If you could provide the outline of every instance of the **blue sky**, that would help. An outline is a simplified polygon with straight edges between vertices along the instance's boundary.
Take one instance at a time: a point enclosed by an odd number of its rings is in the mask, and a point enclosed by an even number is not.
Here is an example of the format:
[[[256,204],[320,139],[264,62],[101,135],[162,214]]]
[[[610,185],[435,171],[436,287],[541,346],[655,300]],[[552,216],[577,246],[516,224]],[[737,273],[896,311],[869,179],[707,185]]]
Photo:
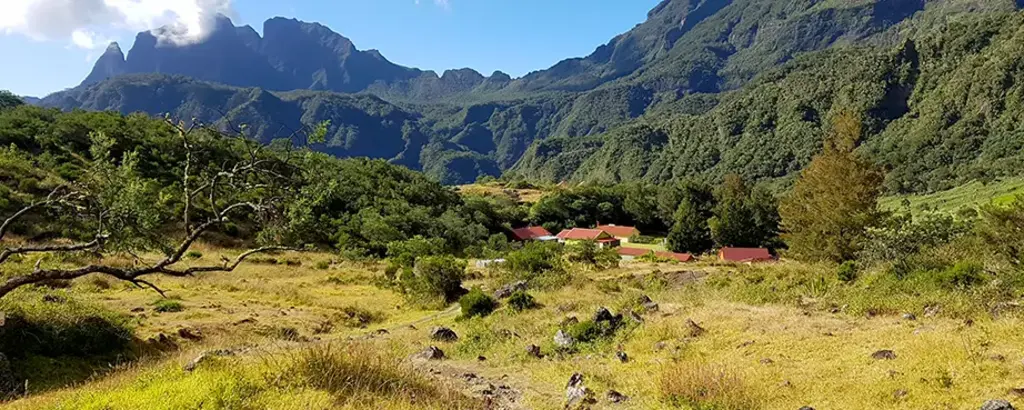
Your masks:
[[[211,0],[229,3],[236,25],[249,24],[262,33],[262,24],[268,17],[281,16],[319,22],[348,37],[361,49],[378,49],[391,61],[408,66],[440,72],[446,69],[470,67],[487,75],[498,69],[515,76],[549,67],[561,59],[587,55],[600,45],[644,20],[647,12],[657,4],[656,0],[420,0]],[[71,12],[54,7],[53,15],[33,15],[18,22],[4,21],[3,15],[17,15],[0,3],[0,53],[8,63],[0,64],[0,89],[8,89],[20,95],[42,96],[78,84],[87,74],[109,40],[117,40],[127,54],[137,32],[151,22],[135,22],[129,27],[107,21],[88,10]],[[81,42],[78,32],[73,42],[69,25],[95,37]],[[0,0],[24,4],[57,2],[53,0]],[[152,0],[174,4],[193,5],[196,0]],[[145,2],[149,0],[103,0],[109,4],[117,2]],[[83,26],[81,15],[87,15],[88,25]]]

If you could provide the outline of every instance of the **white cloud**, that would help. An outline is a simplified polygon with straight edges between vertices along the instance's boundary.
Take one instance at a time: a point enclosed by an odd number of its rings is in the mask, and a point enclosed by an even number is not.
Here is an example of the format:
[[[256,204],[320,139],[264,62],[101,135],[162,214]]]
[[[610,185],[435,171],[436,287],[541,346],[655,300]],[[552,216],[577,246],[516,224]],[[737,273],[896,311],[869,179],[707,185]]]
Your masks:
[[[445,9],[450,9],[451,5],[450,4],[450,0],[434,0],[435,4]]]
[[[39,40],[68,41],[76,46],[91,49],[105,46],[97,32],[109,32],[113,30],[152,30],[166,25],[171,26],[173,30],[158,32],[161,40],[178,44],[191,43],[203,38],[211,29],[214,16],[218,13],[231,14],[231,0],[0,0],[0,32],[8,34],[17,33]]]

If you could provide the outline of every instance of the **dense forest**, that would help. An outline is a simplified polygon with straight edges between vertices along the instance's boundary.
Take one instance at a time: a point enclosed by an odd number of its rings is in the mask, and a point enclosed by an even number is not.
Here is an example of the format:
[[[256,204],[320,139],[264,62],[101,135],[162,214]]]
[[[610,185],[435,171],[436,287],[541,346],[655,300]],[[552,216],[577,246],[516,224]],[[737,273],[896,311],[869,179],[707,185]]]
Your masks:
[[[252,136],[264,142],[329,119],[328,139],[314,149],[342,157],[369,156],[420,170],[445,184],[467,183],[483,176],[509,173],[540,182],[641,180],[659,183],[688,177],[715,184],[732,172],[751,180],[787,184],[821,147],[819,135],[838,107],[858,108],[866,117],[864,149],[890,171],[885,187],[892,192],[936,191],[973,179],[987,180],[1015,172],[1019,164],[1019,74],[1021,14],[1010,0],[898,2],[880,0],[848,2],[702,1],[665,0],[648,14],[649,19],[583,58],[569,59],[516,80],[498,72],[489,78],[470,70],[450,70],[440,76],[392,64],[373,51],[358,51],[350,41],[320,25],[281,19],[268,20],[261,40],[251,28],[235,27],[223,18],[218,32],[207,42],[172,50],[152,47],[144,32],[126,59],[119,47],[112,47],[83,86],[45,97],[39,104],[64,109],[135,111],[199,119],[227,130],[232,124],[247,123]],[[267,68],[239,78],[216,68],[244,63]],[[305,73],[327,60],[340,65],[340,72]],[[284,52],[283,44],[310,52],[307,56]],[[220,50],[217,65],[205,60],[212,50]],[[318,37],[338,47],[324,48],[314,44]],[[367,78],[378,64],[380,78]],[[351,81],[328,81],[338,75]]]

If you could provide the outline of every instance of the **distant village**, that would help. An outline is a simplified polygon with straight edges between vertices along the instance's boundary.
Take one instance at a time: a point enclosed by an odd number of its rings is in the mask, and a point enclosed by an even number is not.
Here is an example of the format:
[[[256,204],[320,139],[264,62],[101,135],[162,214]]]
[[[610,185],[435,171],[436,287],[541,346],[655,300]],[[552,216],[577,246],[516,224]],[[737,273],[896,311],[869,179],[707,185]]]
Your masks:
[[[594,242],[601,249],[614,248],[623,260],[631,260],[648,255],[661,259],[673,260],[679,262],[692,262],[698,260],[694,255],[687,253],[679,253],[662,250],[663,239],[659,238],[659,244],[653,245],[640,244],[634,243],[636,239],[642,237],[642,232],[636,227],[611,224],[607,225],[598,225],[593,228],[576,228],[566,229],[554,235],[545,228],[538,226],[530,226],[512,230],[513,239],[520,242],[537,241],[555,241],[559,243],[572,245],[588,241]],[[718,250],[716,259],[723,262],[763,262],[776,260],[767,248],[745,248],[725,247]]]

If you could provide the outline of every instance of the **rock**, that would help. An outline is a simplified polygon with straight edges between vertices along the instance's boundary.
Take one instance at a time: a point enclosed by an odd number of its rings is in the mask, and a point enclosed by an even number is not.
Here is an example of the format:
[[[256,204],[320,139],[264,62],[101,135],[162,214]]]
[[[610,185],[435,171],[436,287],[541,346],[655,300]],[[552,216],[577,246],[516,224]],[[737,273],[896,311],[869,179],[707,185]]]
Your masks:
[[[935,316],[941,311],[941,307],[937,305],[933,305],[929,306],[924,307],[924,316],[927,317],[931,317]]]
[[[793,386],[790,380],[785,380],[779,384],[779,387],[785,388],[789,388]]]
[[[769,365],[774,364],[774,360],[773,360],[769,358],[762,358],[759,362],[764,365]]]
[[[645,303],[641,306],[643,306],[646,312],[656,312],[659,310],[659,306],[657,303],[653,302],[647,302],[649,303]]]
[[[183,366],[183,370],[187,372],[192,372],[202,363],[214,357],[220,357],[235,356],[235,351],[224,349],[218,349],[216,350],[206,351],[196,357]]]
[[[584,379],[582,374],[578,373],[574,373],[570,378],[566,387],[566,409],[576,409],[583,408],[587,405],[596,403],[596,401],[593,397],[593,393],[583,384]]]
[[[804,406],[799,409],[800,410],[816,410],[812,407],[808,406]]]
[[[594,314],[593,319],[594,322],[611,321],[613,320],[613,316],[610,311],[606,308],[600,306]]]
[[[893,394],[893,398],[896,399],[900,399],[908,395],[909,393],[907,390],[903,389],[898,389],[900,390],[896,390]]]
[[[912,313],[906,313],[902,315],[902,317],[903,319],[909,321],[913,321],[917,320],[917,316]]]
[[[422,351],[413,355],[411,359],[418,360],[441,360],[445,358],[445,353],[439,348],[434,346],[430,346]]]
[[[52,303],[62,303],[66,302],[66,298],[62,296],[57,295],[53,295],[47,294],[42,297],[43,302]]]
[[[233,323],[236,326],[247,324],[252,324],[257,322],[258,321],[254,318],[246,318]]]
[[[630,311],[628,314],[629,319],[630,319],[634,322],[640,324],[644,323],[644,319],[638,314],[635,312]]]
[[[579,323],[579,320],[574,316],[569,316],[561,321],[560,323],[560,327],[567,327],[575,325]]]
[[[138,307],[131,309],[132,314],[133,313],[137,313],[144,312],[145,310],[145,308],[141,307]]]
[[[536,358],[542,358],[543,356],[541,352],[541,348],[539,346],[530,344],[532,345],[530,345],[526,346],[526,351],[528,356]]]
[[[430,333],[431,340],[445,342],[453,342],[458,341],[459,337],[454,331],[448,328],[444,327],[433,327]]]
[[[609,390],[606,394],[606,398],[608,402],[613,403],[622,403],[629,400],[629,397],[618,392],[614,390]]]
[[[375,334],[380,335],[385,335],[389,334],[389,331],[385,329],[379,329],[375,331]]]
[[[498,334],[507,339],[517,338],[521,337],[518,334],[510,330],[506,329],[498,330]]]
[[[989,359],[995,361],[1001,362],[1005,362],[1006,361],[1006,357],[1004,355],[1000,354],[996,354],[989,356]]]
[[[484,356],[479,356],[478,355],[477,360],[483,362],[481,361],[485,361],[488,359]]]
[[[553,339],[555,344],[560,347],[566,348],[570,347],[574,344],[575,340],[570,336],[560,329],[558,330]]]
[[[687,319],[687,335],[690,337],[698,337],[704,334],[707,331],[691,319]]]
[[[615,355],[618,360],[622,363],[626,363],[630,360],[628,356],[625,352],[621,351],[617,351]]]
[[[202,333],[197,330],[186,328],[180,328],[177,332],[178,336],[184,339],[194,341],[199,341],[203,339]]]
[[[525,291],[528,289],[528,285],[526,281],[518,281],[511,284],[508,284],[499,288],[495,293],[494,296],[495,299],[504,299],[510,297],[514,293],[518,291]]]
[[[745,348],[751,346],[755,344],[755,341],[751,340],[747,341],[746,341],[737,346],[737,348]]]
[[[1003,400],[988,400],[981,406],[981,410],[1015,410],[1013,406],[1007,401]]]
[[[0,353],[0,400],[12,398],[21,394],[22,385],[15,379],[11,365],[6,356],[2,353]]]
[[[877,360],[893,360],[897,357],[895,353],[891,350],[879,350],[872,354],[870,358]]]
[[[653,350],[658,351],[664,350],[667,346],[667,342],[663,341],[658,341],[660,342],[656,342],[653,346]]]

